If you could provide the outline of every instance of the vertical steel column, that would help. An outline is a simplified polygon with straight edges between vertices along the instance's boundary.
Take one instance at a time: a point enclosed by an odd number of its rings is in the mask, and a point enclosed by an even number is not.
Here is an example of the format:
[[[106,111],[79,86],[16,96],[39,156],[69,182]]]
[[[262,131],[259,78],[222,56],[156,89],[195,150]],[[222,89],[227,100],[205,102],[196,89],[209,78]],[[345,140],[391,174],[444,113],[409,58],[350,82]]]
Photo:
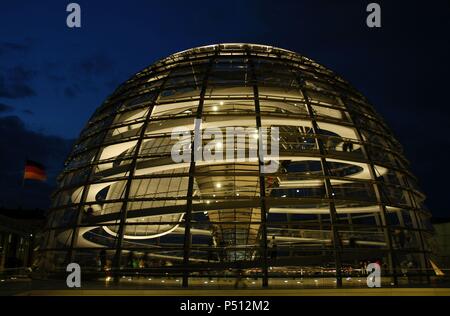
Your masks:
[[[128,212],[128,202],[131,189],[132,183],[136,169],[137,162],[139,154],[145,135],[148,125],[151,119],[151,115],[154,107],[167,81],[170,76],[171,71],[170,70],[166,77],[162,79],[162,82],[148,108],[148,112],[145,117],[145,121],[144,121],[140,131],[138,140],[136,144],[134,153],[132,160],[130,164],[128,177],[126,181],[125,190],[122,206],[120,212],[120,218],[119,229],[117,233],[116,246],[116,251],[113,260],[114,278],[114,282],[117,283],[119,282],[118,272],[120,269],[120,263],[122,252],[122,245]]]
[[[388,251],[388,263],[389,267],[392,272],[393,276],[393,282],[395,286],[398,286],[398,280],[397,273],[395,256],[393,251],[392,240],[392,234],[388,220],[387,211],[385,204],[382,200],[381,196],[382,194],[382,188],[377,180],[376,169],[375,171],[374,163],[369,152],[367,148],[363,137],[361,133],[361,127],[354,118],[352,110],[347,106],[345,101],[346,97],[340,94],[340,100],[346,109],[348,114],[348,118],[353,126],[356,132],[357,138],[361,146],[362,151],[369,165],[369,170],[371,178],[373,181],[373,187],[375,194],[376,199],[378,204],[381,216],[381,226],[383,227],[384,237],[387,245]]]
[[[293,73],[299,85],[299,89],[304,98],[307,109],[312,126],[313,131],[315,135],[316,144],[319,150],[322,170],[327,198],[329,202],[330,218],[333,248],[335,260],[336,276],[336,283],[337,287],[342,287],[342,268],[341,257],[342,247],[337,225],[337,215],[332,185],[330,179],[330,174],[325,157],[326,155],[323,142],[320,137],[319,129],[314,112],[311,105],[309,98],[304,88],[304,80],[301,74],[299,74],[297,70],[293,69]],[[287,67],[292,67],[286,63]]]
[[[83,210],[86,201],[87,195],[90,189],[90,183],[92,178],[95,173],[95,171],[97,164],[90,165],[90,169],[86,177],[86,180],[83,182],[82,191],[78,208],[77,209],[76,221],[72,231],[71,242],[68,254],[66,259],[67,263],[73,262],[74,258],[74,251],[73,249],[76,245],[78,241],[78,237],[79,227],[81,223],[83,216]],[[95,152],[93,162],[97,163],[101,153],[101,147],[103,146],[99,145]],[[103,144],[105,139],[108,132],[108,130],[105,130],[102,139]],[[112,116],[109,120],[114,120],[114,116]]]
[[[262,154],[263,142],[261,128],[262,125],[261,120],[261,114],[259,98],[259,93],[256,73],[255,68],[250,51],[247,47],[247,50],[248,65],[250,69],[251,80],[253,88],[254,99],[256,119],[256,125],[259,137],[258,138],[257,150],[258,162],[258,168],[260,191],[261,224],[261,243],[260,247],[262,248],[262,266],[263,278],[262,283],[263,287],[268,287],[268,262],[267,239],[267,205],[266,196],[265,179],[262,170],[264,167],[264,158]]]
[[[191,142],[191,151],[189,173],[189,179],[188,183],[186,212],[184,217],[185,221],[184,243],[183,248],[183,268],[182,287],[189,287],[189,265],[191,246],[191,227],[193,203],[193,191],[195,176],[196,163],[195,159],[197,155],[195,154],[199,149],[194,146],[196,145],[200,145],[200,151],[202,147],[202,144],[198,144],[195,140],[201,132],[201,127],[199,122],[201,122],[203,111],[204,100],[206,92],[208,81],[212,66],[215,61],[219,51],[219,47],[217,46],[214,56],[211,57],[203,78],[202,83],[199,100],[199,104],[197,108],[193,134],[193,138]]]
[[[405,186],[409,189],[407,199],[412,208],[411,212],[415,215],[412,217],[413,223],[416,227],[415,227],[418,231],[419,238],[420,244],[420,248],[422,255],[422,265],[425,270],[427,283],[430,284],[430,276],[428,272],[429,266],[429,261],[422,232],[424,231],[422,224],[422,222],[418,216],[417,212],[420,210],[418,204],[414,195],[410,190],[413,188],[409,184],[409,182],[406,176],[402,176],[398,175],[401,182],[403,186]]]

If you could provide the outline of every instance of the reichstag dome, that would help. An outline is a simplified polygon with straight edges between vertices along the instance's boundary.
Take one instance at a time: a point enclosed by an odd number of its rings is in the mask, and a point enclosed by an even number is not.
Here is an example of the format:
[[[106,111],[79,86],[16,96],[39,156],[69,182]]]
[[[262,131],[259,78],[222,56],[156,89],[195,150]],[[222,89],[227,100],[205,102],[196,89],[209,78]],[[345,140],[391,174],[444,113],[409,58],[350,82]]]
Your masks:
[[[59,177],[40,250],[42,270],[50,274],[64,271],[69,262],[79,263],[83,272],[89,271],[101,278],[119,279],[142,275],[146,279],[176,286],[194,286],[214,283],[225,286],[242,279],[250,286],[257,287],[307,283],[340,287],[369,273],[367,263],[378,262],[385,284],[398,284],[405,276],[426,281],[430,270],[430,214],[424,205],[425,196],[420,190],[403,154],[401,146],[383,120],[366,99],[346,81],[327,68],[308,58],[291,51],[269,46],[237,43],[198,47],[171,55],[142,70],[118,87],[90,118],[75,144]],[[173,129],[185,129],[183,153],[191,159],[198,149],[223,154],[221,159],[194,159],[178,162],[173,159],[173,151],[179,139],[173,137]],[[237,131],[236,142],[214,140],[204,135],[197,144],[194,137],[208,129],[225,133],[229,129]],[[271,161],[273,171],[264,172],[269,162],[263,149],[276,141],[279,158]],[[263,146],[260,130],[278,130]],[[235,159],[239,150],[243,155],[252,150],[258,154],[251,159]],[[232,160],[225,156],[226,151],[232,152]]]

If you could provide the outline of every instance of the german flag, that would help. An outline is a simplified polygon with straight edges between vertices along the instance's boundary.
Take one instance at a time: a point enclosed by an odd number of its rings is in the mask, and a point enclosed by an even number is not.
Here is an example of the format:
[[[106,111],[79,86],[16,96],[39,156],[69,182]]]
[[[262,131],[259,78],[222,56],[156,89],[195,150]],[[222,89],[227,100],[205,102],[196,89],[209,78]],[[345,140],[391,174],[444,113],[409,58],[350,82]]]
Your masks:
[[[28,160],[26,160],[24,174],[24,180],[30,179],[33,180],[45,181],[47,178],[44,166],[34,161]]]

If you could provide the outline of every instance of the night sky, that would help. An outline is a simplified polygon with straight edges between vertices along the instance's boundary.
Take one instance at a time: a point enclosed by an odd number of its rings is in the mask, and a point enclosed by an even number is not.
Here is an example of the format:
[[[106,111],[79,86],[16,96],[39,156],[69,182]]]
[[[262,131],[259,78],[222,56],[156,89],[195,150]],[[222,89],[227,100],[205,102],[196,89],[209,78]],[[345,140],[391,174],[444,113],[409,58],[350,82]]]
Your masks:
[[[154,62],[175,52],[197,46],[228,42],[245,42],[272,45],[298,52],[332,69],[349,81],[367,97],[385,120],[401,143],[423,190],[428,196],[427,205],[436,217],[450,216],[448,202],[450,172],[447,155],[450,145],[449,71],[450,41],[450,1],[379,1],[382,11],[382,28],[376,29],[366,27],[366,5],[372,1],[317,1],[285,1],[281,0],[225,1],[76,1],[81,7],[81,29],[71,29],[66,26],[66,5],[72,1],[55,0],[45,1],[1,0],[0,8],[0,207],[45,208],[49,203],[49,195],[55,185],[55,177],[60,171],[74,141],[92,113],[117,86],[138,71]],[[38,161],[47,166],[49,179],[46,183],[27,182],[22,189],[23,164],[26,158]]]

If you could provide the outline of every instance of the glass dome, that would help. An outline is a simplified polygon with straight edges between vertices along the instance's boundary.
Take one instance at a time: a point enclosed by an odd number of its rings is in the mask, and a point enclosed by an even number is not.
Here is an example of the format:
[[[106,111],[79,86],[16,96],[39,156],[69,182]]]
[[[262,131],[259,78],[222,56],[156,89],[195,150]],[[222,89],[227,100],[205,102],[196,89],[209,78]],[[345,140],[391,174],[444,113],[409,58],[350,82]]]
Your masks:
[[[249,277],[253,286],[280,285],[288,276],[293,283],[313,282],[345,287],[349,275],[364,275],[367,262],[378,262],[382,267],[383,282],[398,283],[405,277],[404,268],[408,269],[407,278],[426,279],[429,262],[429,213],[423,204],[425,197],[417,187],[416,178],[410,172],[400,145],[382,119],[363,96],[335,73],[312,60],[293,52],[269,46],[249,44],[221,44],[194,48],[171,55],[136,74],[120,86],[95,112],[81,133],[60,175],[41,248],[43,269],[50,273],[63,270],[68,262],[77,262],[85,269],[113,271],[121,275],[133,270],[156,278],[169,276],[174,284],[194,285],[207,278],[219,283],[230,278]],[[179,140],[172,135],[175,128],[184,129],[188,146],[183,149],[189,158],[194,156],[195,136],[210,128],[225,134],[227,130],[255,132],[235,135],[238,143],[213,142],[214,147],[206,149],[216,154],[231,151],[234,159],[240,145],[257,152],[255,159],[235,159],[173,161],[173,150]],[[267,162],[262,153],[258,130],[275,127],[279,154],[273,172],[262,172]],[[204,133],[200,145],[206,145]]]

